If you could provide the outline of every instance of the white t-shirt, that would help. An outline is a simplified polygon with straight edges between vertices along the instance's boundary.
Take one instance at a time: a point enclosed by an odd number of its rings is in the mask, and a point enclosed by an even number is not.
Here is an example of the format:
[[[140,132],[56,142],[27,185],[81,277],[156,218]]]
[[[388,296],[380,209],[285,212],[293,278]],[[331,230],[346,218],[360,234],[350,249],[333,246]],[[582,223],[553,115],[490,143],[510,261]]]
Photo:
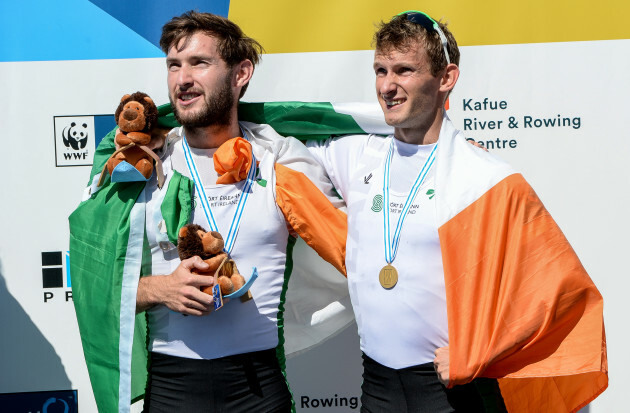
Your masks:
[[[437,230],[433,170],[429,172],[412,203],[403,225],[397,254],[392,264],[398,270],[398,283],[389,290],[382,287],[379,281],[379,272],[386,263],[385,256],[383,197],[384,161],[393,136],[385,138],[374,135],[354,135],[334,139],[323,143],[309,143],[309,148],[326,169],[333,183],[348,206],[348,236],[346,248],[346,261],[350,294],[358,327],[362,351],[377,362],[392,368],[402,368],[433,361],[435,349],[448,345],[448,330],[444,281],[440,244]],[[390,194],[390,225],[392,238],[403,206],[412,186],[434,145],[411,145],[395,140],[391,165]]]
[[[274,163],[281,159],[292,159],[292,168],[309,163],[321,169],[301,143],[267,132],[263,138],[250,130],[246,131],[259,164],[259,176],[262,180],[254,183],[243,212],[242,219],[231,256],[235,261],[241,274],[248,280],[255,266],[259,275],[250,290],[254,299],[244,302],[234,298],[221,309],[203,317],[186,316],[172,311],[164,306],[157,306],[149,310],[150,350],[169,355],[197,359],[209,359],[273,348],[277,346],[279,338],[278,319],[280,303],[288,281],[287,262],[287,251],[290,233],[285,219],[276,203]],[[220,232],[226,237],[245,181],[229,185],[217,185],[213,162],[211,156],[213,151],[194,149],[193,154],[198,169],[203,171],[202,178],[211,209]],[[158,190],[154,181],[147,185],[147,236],[152,254],[152,274],[170,274],[180,263],[175,246],[171,244],[165,249],[157,240],[159,225],[155,218],[167,185]],[[169,149],[163,163],[165,175],[170,176],[174,168],[185,176],[190,177],[184,158],[182,141],[178,140]],[[196,199],[192,222],[210,230],[200,202]],[[178,128],[171,133],[179,133]]]

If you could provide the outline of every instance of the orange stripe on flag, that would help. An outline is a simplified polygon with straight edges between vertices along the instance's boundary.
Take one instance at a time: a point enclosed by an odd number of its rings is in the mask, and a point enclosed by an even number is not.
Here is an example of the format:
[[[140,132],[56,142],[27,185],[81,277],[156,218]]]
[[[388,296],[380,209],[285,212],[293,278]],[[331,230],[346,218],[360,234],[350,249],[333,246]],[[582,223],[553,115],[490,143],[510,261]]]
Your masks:
[[[345,261],[345,250],[347,234],[347,216],[344,212],[334,207],[328,199],[303,173],[295,171],[283,165],[275,163],[276,179],[276,201],[287,221],[303,240],[325,260],[334,266],[337,270],[346,276]]]
[[[446,223],[439,230],[444,266],[448,315],[451,385],[462,384],[476,377],[498,377],[508,411],[576,411],[594,398],[607,387],[607,364],[602,309],[602,298],[568,242],[535,193],[520,174],[513,174],[504,179]]]

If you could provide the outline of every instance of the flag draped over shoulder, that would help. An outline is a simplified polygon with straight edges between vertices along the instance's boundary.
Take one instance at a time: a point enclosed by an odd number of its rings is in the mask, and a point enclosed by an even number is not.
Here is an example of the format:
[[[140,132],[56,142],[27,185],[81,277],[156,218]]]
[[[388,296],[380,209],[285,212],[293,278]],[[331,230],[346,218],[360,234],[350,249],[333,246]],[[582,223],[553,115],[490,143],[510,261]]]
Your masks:
[[[454,130],[447,130],[448,140],[441,137],[436,162],[436,198],[439,234],[444,264],[447,299],[451,383],[460,384],[477,377],[497,377],[509,411],[576,411],[600,394],[607,386],[607,363],[601,297],[565,238],[529,185],[504,163],[470,145]],[[86,361],[99,411],[128,411],[130,402],[142,398],[146,381],[147,329],[145,315],[135,315],[135,289],[139,275],[151,274],[144,233],[129,236],[143,211],[143,183],[111,183],[108,178],[100,189],[93,184],[114,149],[113,130],[99,145],[95,154],[87,198],[70,217],[70,253],[73,293]],[[269,124],[280,134],[304,139],[325,139],[335,135],[366,133],[389,134],[394,131],[385,124],[379,105],[288,102],[240,103],[238,119]],[[184,206],[192,188],[182,176],[169,193]],[[166,128],[178,126],[168,104],[159,108],[159,126]],[[186,220],[186,214],[176,208],[162,213],[173,216],[172,222]]]
[[[70,231],[70,262],[73,285],[73,297],[86,363],[99,412],[129,411],[130,404],[143,398],[146,385],[147,371],[147,322],[145,313],[135,315],[135,303],[138,280],[140,276],[151,274],[151,258],[145,236],[145,216],[144,183],[111,183],[108,178],[100,188],[95,187],[102,167],[114,149],[112,130],[98,147],[89,187],[85,190],[92,192],[69,217]],[[187,221],[190,213],[192,182],[178,173],[172,175],[166,196],[172,200],[164,204],[162,213],[172,225],[169,232],[176,232],[177,228]]]
[[[268,124],[273,127],[276,132],[283,136],[292,136],[301,140],[324,140],[334,136],[352,134],[372,133],[386,135],[393,133],[393,128],[385,124],[382,112],[378,105],[363,103],[294,102],[262,102],[256,103],[240,102],[238,109],[239,120],[262,124]],[[165,128],[172,128],[180,126],[176,120],[169,104],[158,107],[158,126]],[[113,151],[113,141],[106,145],[107,151]],[[101,171],[93,169],[93,173]],[[104,160],[100,167],[104,166]]]
[[[125,387],[136,396],[145,390],[142,382],[146,382],[146,320],[143,314],[134,317],[135,311],[126,315],[136,318],[130,323],[134,329],[133,338],[138,341],[137,345],[123,349],[119,340],[121,329],[121,304],[124,300],[123,273],[133,271],[139,276],[142,264],[143,237],[140,233],[140,245],[129,245],[132,220],[140,218],[136,201],[143,188],[141,183],[122,183],[106,186],[78,207],[69,218],[70,224],[70,261],[73,286],[73,297],[86,361],[99,411],[118,411],[120,369],[119,357],[122,350],[127,353],[127,359],[132,360],[137,379],[134,388]],[[134,351],[133,357],[128,353]]]
[[[524,412],[535,411],[574,412],[586,405],[606,389],[608,381],[602,298],[561,231],[526,180],[506,164],[468,144],[448,122],[441,134],[436,165],[436,202],[439,235],[444,265],[449,333],[450,379],[452,385],[465,383],[476,377],[493,377],[498,379],[508,411]]]
[[[113,130],[103,138],[96,150],[89,181],[83,201],[69,218],[70,230],[70,262],[73,281],[73,297],[86,361],[93,390],[99,411],[129,411],[129,404],[143,397],[146,384],[147,350],[147,324],[145,314],[135,315],[135,296],[139,277],[151,274],[150,253],[147,247],[144,231],[145,202],[143,198],[144,183],[113,183],[106,177],[101,187],[97,186],[103,167],[115,149]],[[240,105],[239,119],[271,124],[285,136],[295,136],[304,139],[323,139],[335,134],[360,133],[364,131],[351,116],[336,114],[329,103],[313,104],[291,102],[286,104],[244,103]],[[192,182],[176,172],[168,180],[169,184],[161,212],[167,225],[169,239],[175,242],[177,229],[188,220]],[[284,344],[288,354],[292,351],[304,351],[315,341],[314,336],[327,333],[326,327],[315,319],[313,329],[295,331],[300,337]],[[171,128],[179,126],[172,113],[170,105],[158,107],[158,127]],[[304,252],[308,265],[314,265],[312,253]],[[285,325],[289,320],[291,314],[286,314]],[[330,314],[340,311],[327,309]]]

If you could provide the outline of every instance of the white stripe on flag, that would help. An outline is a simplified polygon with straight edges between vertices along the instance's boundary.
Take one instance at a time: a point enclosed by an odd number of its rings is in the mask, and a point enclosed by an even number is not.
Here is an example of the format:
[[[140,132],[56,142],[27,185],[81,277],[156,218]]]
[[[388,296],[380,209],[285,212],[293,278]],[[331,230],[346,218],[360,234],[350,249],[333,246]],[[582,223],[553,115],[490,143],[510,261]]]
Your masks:
[[[145,210],[146,205],[145,190],[142,190],[130,214],[130,226],[128,242],[123,272],[123,277],[121,291],[120,316],[119,361],[119,398],[118,402],[119,412],[129,412],[131,403],[131,362],[135,320],[135,314],[137,287],[141,270],[142,254],[144,238]]]
[[[384,116],[379,104],[377,103],[370,103],[357,102],[353,103],[331,103],[335,112],[351,116],[361,129],[367,133],[370,133],[382,135],[389,135],[394,133],[394,129],[385,123]]]

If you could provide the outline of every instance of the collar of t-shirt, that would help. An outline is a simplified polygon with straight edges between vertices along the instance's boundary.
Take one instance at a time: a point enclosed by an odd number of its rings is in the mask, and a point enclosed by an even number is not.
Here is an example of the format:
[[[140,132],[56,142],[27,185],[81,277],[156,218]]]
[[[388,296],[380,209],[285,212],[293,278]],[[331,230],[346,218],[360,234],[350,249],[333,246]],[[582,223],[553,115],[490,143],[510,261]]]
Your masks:
[[[394,149],[390,169],[390,186],[391,194],[398,195],[408,195],[422,168],[436,144],[419,145],[406,143],[394,138]],[[425,181],[433,175],[429,173]]]
[[[208,149],[195,148],[190,147],[192,156],[204,186],[210,186],[215,185],[218,178],[218,174],[215,170],[213,156],[217,149],[216,148]],[[173,151],[172,160],[173,168],[188,177],[189,173],[184,154],[181,145],[176,145]]]

